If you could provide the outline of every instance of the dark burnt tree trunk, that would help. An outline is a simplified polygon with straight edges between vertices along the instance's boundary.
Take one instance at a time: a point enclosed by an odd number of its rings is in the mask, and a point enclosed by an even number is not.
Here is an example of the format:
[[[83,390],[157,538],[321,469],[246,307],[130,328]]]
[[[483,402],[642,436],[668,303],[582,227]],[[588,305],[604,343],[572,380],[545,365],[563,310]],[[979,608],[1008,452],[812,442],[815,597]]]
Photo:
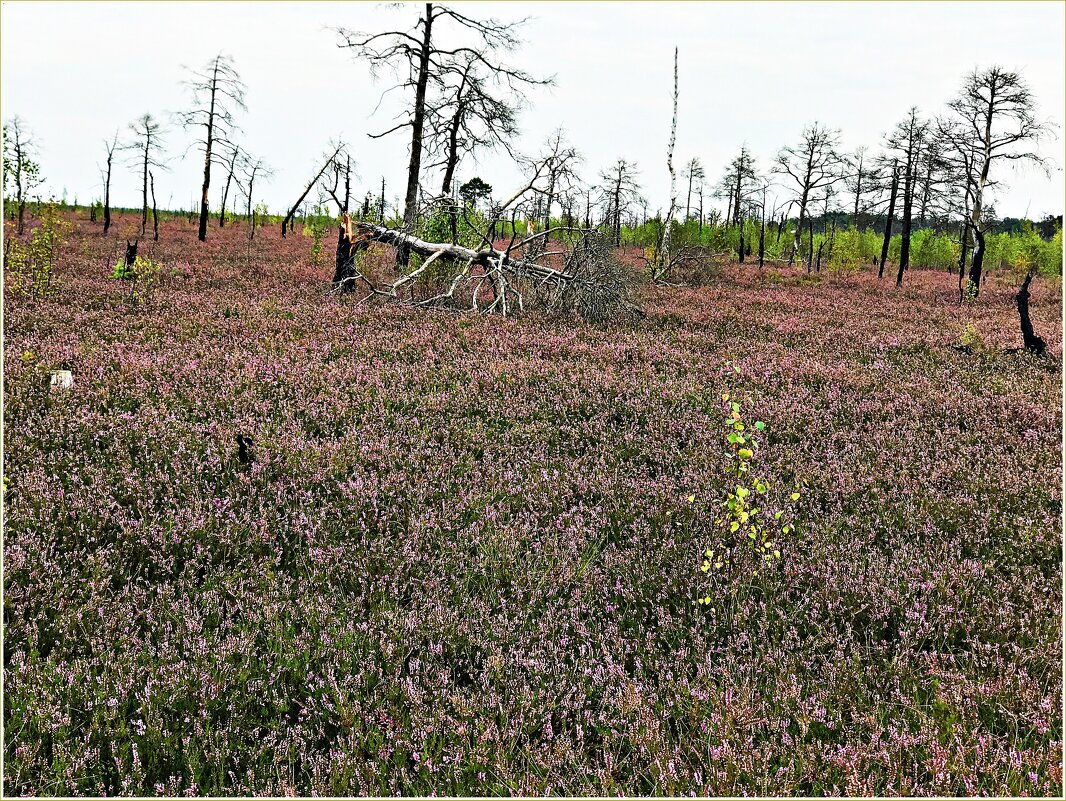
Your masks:
[[[224,227],[228,196],[234,173],[239,152],[239,148],[235,147],[233,152],[228,170],[227,178],[223,193],[219,217],[219,225],[220,229]]]
[[[211,173],[212,150],[214,142],[214,134],[216,99],[218,88],[218,76],[219,60],[216,56],[210,84],[210,95],[208,117],[206,125],[204,177],[202,187],[198,234],[198,241],[206,241],[207,225],[209,213],[209,192]]]
[[[978,294],[982,275],[983,261],[985,250],[985,234],[976,226],[972,229],[975,236],[975,242],[969,274],[969,288],[975,298]]]
[[[968,234],[968,217],[963,223],[960,234],[960,240],[961,247],[958,265],[958,276],[959,298],[960,304],[964,297],[964,291],[963,287],[966,271],[968,244],[969,239]]]
[[[409,231],[413,230],[418,210],[417,205],[425,120],[426,97],[430,66],[432,34],[432,28],[434,19],[432,3],[427,3],[424,21],[424,29],[418,65],[414,106],[411,124],[412,132],[404,213],[403,219],[405,228]],[[396,262],[399,267],[405,267],[409,264],[410,252],[408,248],[401,246],[396,250]]]
[[[1024,349],[1028,352],[1040,357],[1046,354],[1046,341],[1035,334],[1029,312],[1029,301],[1030,297],[1029,286],[1035,274],[1035,269],[1031,268],[1028,272],[1024,281],[1021,285],[1015,298],[1020,319],[1020,324],[1023,340]]]
[[[368,243],[361,239],[357,239],[353,242],[351,236],[351,222],[349,214],[343,213],[336,250],[335,273],[333,279],[333,286],[342,293],[349,293],[355,290],[359,274],[356,265],[356,258],[358,253],[366,249]]]
[[[142,186],[142,216],[141,235],[144,236],[146,231],[148,212],[148,184],[150,143],[150,134],[146,137],[143,163]]]
[[[761,220],[759,238],[759,267],[762,268],[764,264],[765,242],[766,217],[765,212],[765,206],[764,204]]]
[[[892,225],[895,212],[899,180],[899,173],[898,166],[894,166],[890,194],[889,206],[887,212],[885,228],[878,274],[879,279],[883,278],[885,266],[890,245]]]
[[[909,150],[904,183],[903,210],[901,237],[901,249],[896,281],[897,288],[902,285],[904,272],[909,267],[910,242],[912,227],[912,216],[915,185],[915,168],[914,159]]]
[[[107,153],[105,179],[105,193],[103,211],[104,233],[107,234],[111,226],[110,191],[110,185],[114,152],[117,147],[117,134],[115,138],[107,147]]]
[[[335,149],[312,180],[307,185],[295,203],[288,212],[281,225],[281,234],[283,238],[286,236],[286,228],[292,233],[295,216],[300,206],[311,190],[318,182],[329,167],[334,164],[334,161],[344,148],[344,144],[338,144]]]
[[[808,275],[812,271],[814,255],[814,233],[813,218],[808,216],[808,226],[809,242],[807,264]]]
[[[152,212],[154,233],[153,237],[155,241],[158,241],[159,237],[158,215],[157,210],[156,199],[154,189],[154,176],[150,171],[149,176],[151,190]]]

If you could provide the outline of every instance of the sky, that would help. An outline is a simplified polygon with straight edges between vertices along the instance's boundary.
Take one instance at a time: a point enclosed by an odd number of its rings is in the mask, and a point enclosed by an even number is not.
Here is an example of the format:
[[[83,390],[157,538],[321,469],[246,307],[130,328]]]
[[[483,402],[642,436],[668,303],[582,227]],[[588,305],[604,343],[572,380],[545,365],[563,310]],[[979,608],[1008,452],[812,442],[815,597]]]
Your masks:
[[[968,71],[997,63],[1023,73],[1040,105],[1039,114],[1058,128],[1040,151],[1052,161],[1052,174],[1006,168],[995,202],[999,215],[1036,217],[1064,212],[1064,7],[1062,2],[888,3],[668,3],[456,2],[453,7],[471,16],[527,21],[520,30],[524,45],[506,61],[556,84],[530,92],[530,106],[520,117],[519,150],[534,154],[559,125],[584,157],[581,176],[591,182],[620,156],[636,162],[650,211],[670,203],[666,153],[670,130],[673,48],[679,47],[680,96],[675,165],[698,156],[713,183],[744,144],[763,168],[813,120],[841,129],[844,148],[876,145],[913,104],[928,115],[940,114]],[[5,121],[18,114],[37,137],[46,192],[84,203],[101,195],[104,140],[147,111],[164,120],[190,106],[184,67],[201,67],[219,51],[232,57],[247,86],[247,112],[239,117],[242,145],[274,167],[275,175],[255,193],[274,213],[292,204],[315,171],[330,138],[346,138],[356,163],[355,195],[379,191],[383,176],[390,205],[403,196],[407,159],[407,131],[376,140],[367,135],[388,129],[410,99],[395,91],[378,100],[392,79],[388,72],[373,81],[366,66],[338,45],[337,27],[370,32],[413,27],[423,6],[349,2],[109,3],[2,2],[0,6],[0,111]],[[157,198],[161,207],[189,208],[198,200],[204,165],[188,134],[172,122],[166,138],[169,169],[156,175]],[[519,187],[520,174],[512,158],[490,153],[459,165],[458,181],[479,175],[502,197]],[[134,167],[123,164],[116,171],[111,191],[115,205],[139,206],[139,184]],[[224,177],[212,181],[211,206],[218,204]],[[423,178],[429,187],[439,188],[439,170]],[[441,25],[441,43],[454,40],[453,33]]]

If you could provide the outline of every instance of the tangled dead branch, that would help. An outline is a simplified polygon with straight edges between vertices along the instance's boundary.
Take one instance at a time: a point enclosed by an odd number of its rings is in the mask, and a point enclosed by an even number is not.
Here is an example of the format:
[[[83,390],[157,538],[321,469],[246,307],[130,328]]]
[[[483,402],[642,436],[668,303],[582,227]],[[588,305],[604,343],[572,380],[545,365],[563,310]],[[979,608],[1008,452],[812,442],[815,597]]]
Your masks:
[[[633,273],[614,258],[609,239],[603,232],[558,226],[520,239],[516,236],[501,250],[482,233],[482,246],[476,250],[462,245],[426,241],[407,231],[353,220],[344,214],[337,255],[337,271],[334,283],[336,291],[353,291],[361,285],[368,292],[363,301],[379,296],[420,307],[439,307],[510,315],[533,307],[548,312],[573,314],[591,322],[601,323],[620,316],[643,317],[643,311],[630,300]],[[422,258],[393,280],[381,281],[362,269],[360,256],[373,241],[404,249]],[[549,251],[544,248],[550,234],[564,232],[577,239],[570,249]],[[426,280],[435,288],[429,297],[416,298],[410,288],[418,280]]]

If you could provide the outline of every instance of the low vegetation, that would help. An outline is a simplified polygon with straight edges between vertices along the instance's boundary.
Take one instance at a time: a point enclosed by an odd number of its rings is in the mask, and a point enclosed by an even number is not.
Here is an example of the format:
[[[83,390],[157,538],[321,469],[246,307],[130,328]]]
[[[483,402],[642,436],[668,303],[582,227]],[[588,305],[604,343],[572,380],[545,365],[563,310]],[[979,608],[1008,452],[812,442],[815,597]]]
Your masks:
[[[868,267],[846,272],[727,263],[705,287],[642,286],[645,319],[597,325],[533,312],[515,320],[368,302],[324,290],[326,266],[311,266],[311,237],[249,241],[240,219],[198,244],[196,219],[167,218],[138,256],[161,264],[151,304],[130,304],[128,282],[112,279],[118,245],[79,219],[67,239],[49,294],[5,293],[5,792],[11,794],[695,794],[1061,795],[1061,299],[1057,277],[1032,283],[1032,322],[1050,345],[1045,360],[1020,352],[1013,277],[991,268],[978,303],[958,304],[957,276],[916,266],[898,291]],[[71,370],[73,387],[49,387],[53,370]],[[754,549],[746,529],[765,496]],[[116,216],[118,236],[140,216]]]

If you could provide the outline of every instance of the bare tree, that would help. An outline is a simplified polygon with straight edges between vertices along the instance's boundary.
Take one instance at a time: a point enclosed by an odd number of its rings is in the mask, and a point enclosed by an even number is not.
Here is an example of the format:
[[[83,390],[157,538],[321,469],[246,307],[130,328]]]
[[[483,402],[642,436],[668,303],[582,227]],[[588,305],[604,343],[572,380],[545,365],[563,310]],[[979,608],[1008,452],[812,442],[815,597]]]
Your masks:
[[[158,241],[159,237],[158,214],[154,186],[154,173],[149,169],[149,180],[151,196],[151,206],[153,222],[153,237],[154,241]]]
[[[234,145],[231,150],[227,173],[227,179],[225,184],[220,207],[219,218],[219,227],[223,229],[225,222],[225,217],[226,209],[230,187],[233,181],[238,161],[241,156],[240,147]]]
[[[904,273],[909,265],[910,243],[917,173],[922,150],[926,143],[929,123],[921,118],[916,107],[911,107],[906,118],[896,125],[886,138],[886,151],[895,154],[903,170],[903,177],[901,245],[896,284],[901,287]]]
[[[105,168],[101,170],[105,191],[103,212],[104,222],[104,226],[103,230],[105,234],[109,231],[111,224],[110,189],[114,155],[119,146],[118,132],[116,131],[111,141],[105,140],[106,155]]]
[[[973,244],[967,290],[974,296],[979,294],[987,229],[985,215],[989,192],[1000,183],[993,179],[993,167],[1002,162],[1026,162],[1043,168],[1046,161],[1033,149],[1038,142],[1053,132],[1051,124],[1036,118],[1037,104],[1022,76],[999,66],[976,70],[966,77],[957,96],[947,104],[952,115],[938,122],[938,132],[948,152],[946,157],[953,162],[963,181],[969,210],[968,228]]]
[[[145,234],[147,224],[149,203],[149,172],[152,167],[167,169],[160,157],[163,145],[163,128],[149,112],[128,125],[134,138],[121,147],[132,153],[131,162],[139,171],[142,187],[142,212],[141,237]]]
[[[559,128],[549,136],[538,164],[545,174],[546,186],[542,195],[544,202],[541,208],[543,216],[543,230],[548,230],[551,226],[551,208],[561,195],[572,190],[577,183],[576,169],[583,159],[576,149],[568,144],[563,128]]]
[[[196,143],[204,151],[204,174],[201,197],[198,236],[199,241],[206,241],[209,206],[209,190],[216,143],[231,150],[235,147],[233,136],[237,128],[234,115],[237,109],[245,110],[244,95],[245,87],[230,57],[219,53],[201,70],[189,70],[193,77],[185,83],[193,95],[193,108],[178,115],[183,127],[196,129],[199,133]]]
[[[22,119],[16,115],[9,120],[3,129],[4,181],[4,197],[7,197],[6,185],[9,175],[14,182],[16,190],[15,198],[17,209],[17,225],[16,232],[20,235],[24,233],[24,218],[26,203],[31,191],[41,183],[40,168],[36,160],[37,152],[36,141]]]
[[[678,59],[678,49],[675,45],[673,77],[673,111],[667,155],[667,166],[670,177],[670,206],[663,224],[663,230],[657,262],[652,268],[652,278],[657,281],[667,277],[672,266],[670,243],[671,227],[677,203],[676,182],[676,175],[673,163],[673,158],[676,140],[677,120],[679,92]]]
[[[621,233],[623,209],[628,209],[631,203],[640,198],[640,186],[637,180],[638,169],[636,164],[623,158],[618,158],[614,166],[601,172],[601,195],[605,208],[605,221],[610,227],[613,233],[613,240],[616,247],[621,245]]]
[[[520,71],[493,71],[488,69],[476,53],[467,53],[441,63],[442,85],[439,92],[428,95],[426,101],[426,133],[425,143],[430,158],[438,158],[427,167],[444,167],[441,196],[450,196],[456,168],[464,157],[480,151],[501,148],[513,155],[510,142],[518,135],[517,116],[526,103],[525,91],[528,87],[549,84],[550,80],[536,79]]]
[[[890,246],[892,226],[895,213],[899,184],[899,164],[894,161],[891,168],[891,177],[890,197],[887,212],[878,274],[878,278],[883,278],[885,264]]]
[[[352,49],[356,57],[368,61],[372,76],[376,77],[384,66],[399,74],[402,69],[403,77],[393,88],[413,91],[412,105],[399,123],[376,137],[411,127],[410,147],[403,223],[410,228],[414,224],[418,213],[419,181],[426,138],[427,97],[432,89],[435,94],[447,93],[447,78],[477,69],[494,80],[529,84],[537,82],[522,71],[505,66],[491,57],[493,53],[514,50],[520,43],[515,31],[524,21],[504,23],[495,19],[475,20],[445,6],[427,3],[416,25],[410,30],[385,31],[373,34],[336,29],[342,41],[339,46]],[[475,46],[456,44],[441,46],[434,37],[440,23],[449,23],[455,34],[472,35],[478,40]],[[403,263],[405,251],[401,248],[398,255]]]
[[[291,224],[300,206],[311,191],[315,187],[326,172],[335,166],[336,160],[346,149],[346,144],[341,142],[331,144],[332,150],[329,155],[324,161],[321,167],[286,214],[281,226],[281,236],[285,238],[287,226],[291,229]]]
[[[699,158],[694,157],[687,162],[682,172],[682,177],[687,180],[687,193],[685,218],[687,222],[691,215],[691,201],[694,182],[697,187],[702,187],[702,184],[706,177],[704,168]]]
[[[259,158],[253,158],[246,153],[239,165],[240,175],[237,179],[237,185],[246,201],[246,212],[249,223],[249,241],[254,238],[256,224],[254,202],[254,188],[257,180],[267,179],[274,174],[266,162]]]
[[[868,157],[868,147],[860,146],[845,159],[846,168],[845,187],[853,198],[852,211],[852,221],[856,228],[861,228],[864,215],[870,210],[872,204],[868,199],[870,195],[876,195],[883,191],[883,177],[876,161]]]
[[[800,236],[809,201],[817,190],[843,180],[842,158],[838,151],[839,145],[839,132],[815,122],[804,129],[799,143],[794,146],[782,148],[776,158],[773,172],[789,176],[792,180],[792,190],[799,206],[799,217],[789,264],[800,249]]]

